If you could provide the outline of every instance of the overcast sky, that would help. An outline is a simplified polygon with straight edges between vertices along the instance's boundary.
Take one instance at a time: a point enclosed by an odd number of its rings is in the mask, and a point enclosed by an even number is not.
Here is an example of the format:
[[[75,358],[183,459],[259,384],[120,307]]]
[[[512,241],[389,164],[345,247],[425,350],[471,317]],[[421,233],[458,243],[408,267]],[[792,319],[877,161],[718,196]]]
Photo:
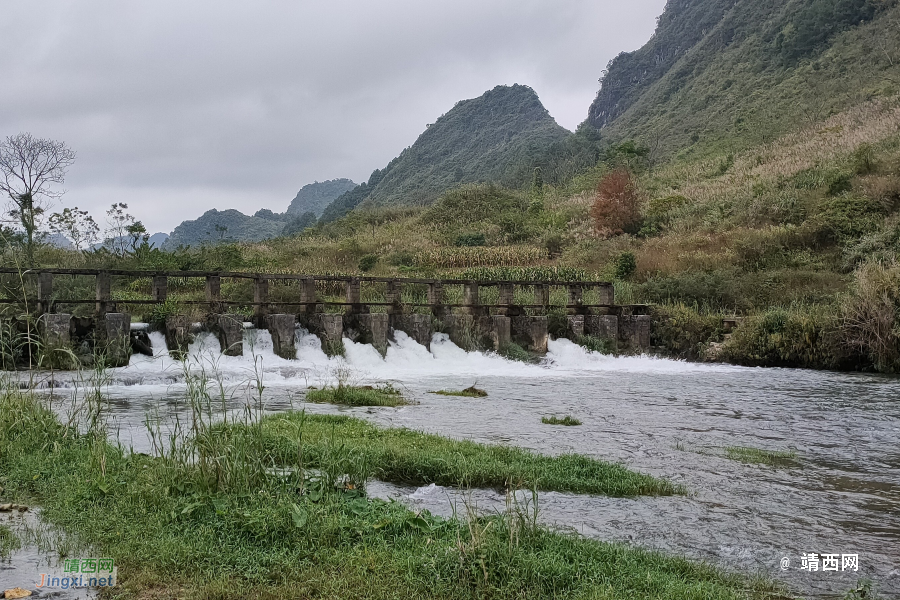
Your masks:
[[[531,85],[559,124],[572,130],[584,120],[606,63],[619,52],[638,48],[649,39],[666,0],[406,0],[334,0],[313,3],[294,0],[215,1],[21,0],[4,2],[0,33],[4,49],[0,56],[0,136],[25,132],[66,142],[79,156],[69,172],[62,205],[88,208],[99,220],[110,203],[124,201],[150,231],[170,231],[182,220],[197,217],[210,208],[235,208],[249,214],[262,207],[282,212],[303,184],[346,176],[359,183],[416,140],[419,134],[457,101],[478,96],[499,84]]]

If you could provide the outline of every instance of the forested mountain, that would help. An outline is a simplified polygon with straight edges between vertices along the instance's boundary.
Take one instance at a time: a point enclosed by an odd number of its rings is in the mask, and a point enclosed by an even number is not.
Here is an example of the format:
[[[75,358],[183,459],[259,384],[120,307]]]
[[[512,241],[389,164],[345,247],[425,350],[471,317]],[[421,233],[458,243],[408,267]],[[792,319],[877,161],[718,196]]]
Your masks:
[[[900,20],[896,0],[670,0],[659,20],[656,33],[645,46],[634,52],[621,54],[609,63],[601,82],[601,88],[589,111],[588,122],[610,140],[637,138],[663,155],[681,151],[689,155],[726,147],[737,149],[773,140],[776,135],[819,120],[870,97],[897,93],[900,58]]]
[[[164,249],[173,249],[179,246],[189,246],[210,243],[241,241],[259,241],[280,235],[286,225],[282,216],[268,211],[275,219],[269,219],[258,216],[248,216],[234,209],[221,211],[211,209],[195,220],[186,220],[176,227],[164,244]]]
[[[371,205],[425,205],[433,203],[441,193],[451,188],[468,183],[491,182],[514,188],[529,184],[535,166],[545,167],[551,180],[556,172],[567,169],[572,171],[589,166],[596,160],[595,150],[590,143],[569,132],[557,124],[530,87],[516,84],[511,86],[498,86],[477,98],[458,102],[450,111],[428,126],[415,142],[384,168],[374,172],[367,183],[343,195],[323,212],[322,221],[330,221],[338,218],[364,201]]]
[[[339,196],[355,188],[357,184],[350,179],[342,178],[304,185],[290,204],[286,212],[292,217],[296,217],[308,212],[313,212],[318,218],[326,206]]]

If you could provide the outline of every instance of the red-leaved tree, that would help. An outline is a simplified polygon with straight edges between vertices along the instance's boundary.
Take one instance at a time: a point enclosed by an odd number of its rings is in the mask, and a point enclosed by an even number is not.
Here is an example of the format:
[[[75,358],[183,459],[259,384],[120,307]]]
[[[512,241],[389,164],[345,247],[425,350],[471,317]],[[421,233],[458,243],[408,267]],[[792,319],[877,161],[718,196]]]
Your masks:
[[[604,176],[598,185],[591,213],[595,228],[598,232],[610,235],[616,235],[624,233],[635,233],[640,226],[639,195],[632,175],[626,168],[619,168]]]

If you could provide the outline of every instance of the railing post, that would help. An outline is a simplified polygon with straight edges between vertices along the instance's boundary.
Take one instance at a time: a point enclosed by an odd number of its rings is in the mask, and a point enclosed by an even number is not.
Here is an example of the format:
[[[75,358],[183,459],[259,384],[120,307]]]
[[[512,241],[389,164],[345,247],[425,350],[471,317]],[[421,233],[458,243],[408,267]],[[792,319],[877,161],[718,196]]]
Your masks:
[[[583,310],[582,306],[583,302],[583,287],[580,285],[570,284],[568,287],[568,295],[567,304],[569,307],[568,314],[582,314]]]
[[[300,303],[304,305],[303,312],[310,313],[315,312],[316,298],[316,282],[315,278],[310,277],[301,279],[300,299]]]
[[[349,312],[353,314],[359,314],[365,312],[361,300],[361,286],[359,277],[354,277],[346,282],[346,301],[349,305]]]
[[[151,297],[153,301],[162,303],[166,301],[167,297],[167,276],[153,276],[152,282]]]
[[[267,278],[259,277],[254,281],[254,302],[255,308],[254,312],[257,321],[256,326],[259,328],[265,327],[265,318],[269,310],[268,302],[269,298],[269,282]]]
[[[480,305],[479,290],[479,284],[474,281],[470,281],[464,284],[463,295],[463,300],[462,304],[464,305],[463,312],[466,314],[474,315],[478,313]]]
[[[51,300],[53,291],[53,277],[52,273],[46,272],[41,272],[38,276],[38,290],[39,312],[44,313],[48,313],[52,312],[52,304]]]
[[[545,311],[549,305],[550,293],[549,285],[545,284],[538,284],[534,286],[535,298],[534,303]]]
[[[503,316],[518,316],[522,312],[520,308],[514,306],[514,296],[515,286],[511,283],[501,283],[499,286],[499,294],[498,305],[500,305],[497,314]]]
[[[102,318],[109,310],[109,305],[111,297],[111,276],[106,272],[101,272],[96,275],[96,309],[95,307],[96,316]]]
[[[388,314],[399,314],[403,312],[403,308],[401,303],[402,295],[402,285],[399,279],[395,279],[386,283],[386,301],[392,305],[388,307]]]
[[[439,281],[433,281],[428,284],[427,301],[431,309],[433,315],[442,319],[445,313],[445,308],[443,305],[443,282]]]
[[[221,278],[218,276],[206,276],[205,293],[206,300],[209,304],[210,312],[218,314],[222,312],[221,295]]]

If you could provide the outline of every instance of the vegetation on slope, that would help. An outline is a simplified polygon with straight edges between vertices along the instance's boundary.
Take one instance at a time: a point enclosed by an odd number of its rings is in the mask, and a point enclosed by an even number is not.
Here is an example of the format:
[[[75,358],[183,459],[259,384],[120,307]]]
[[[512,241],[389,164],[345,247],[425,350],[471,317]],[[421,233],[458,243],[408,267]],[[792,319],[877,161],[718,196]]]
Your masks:
[[[588,120],[610,140],[637,138],[654,151],[656,161],[674,154],[690,157],[740,150],[772,141],[779,135],[823,119],[873,97],[894,95],[900,88],[900,39],[897,34],[900,11],[895,0],[792,0],[785,2],[749,0],[669,1],[654,36],[642,49],[621,55],[609,64]]]
[[[167,248],[176,248],[181,245],[188,246],[197,245],[205,243],[210,244],[225,242],[248,241],[258,241],[278,236],[282,233],[285,224],[282,220],[257,216],[248,216],[236,210],[232,209],[222,211],[211,209],[195,220],[188,220],[183,222],[175,228],[164,245]]]

